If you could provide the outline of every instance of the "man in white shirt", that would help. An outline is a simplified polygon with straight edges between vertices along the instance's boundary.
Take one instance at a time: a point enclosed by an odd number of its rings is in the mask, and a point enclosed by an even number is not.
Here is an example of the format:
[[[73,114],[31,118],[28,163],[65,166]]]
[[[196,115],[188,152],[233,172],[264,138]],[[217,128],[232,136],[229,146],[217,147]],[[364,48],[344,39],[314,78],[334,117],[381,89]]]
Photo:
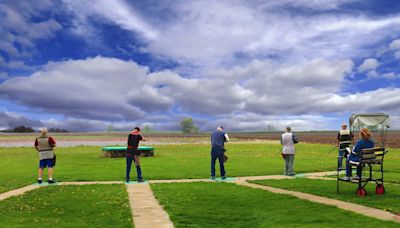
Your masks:
[[[286,131],[283,135],[282,133],[281,143],[283,147],[282,152],[282,156],[285,161],[284,168],[284,175],[290,176],[294,176],[295,174],[294,169],[294,165],[295,149],[294,144],[298,142],[298,141],[295,135],[291,132],[291,128],[290,127],[286,127]]]

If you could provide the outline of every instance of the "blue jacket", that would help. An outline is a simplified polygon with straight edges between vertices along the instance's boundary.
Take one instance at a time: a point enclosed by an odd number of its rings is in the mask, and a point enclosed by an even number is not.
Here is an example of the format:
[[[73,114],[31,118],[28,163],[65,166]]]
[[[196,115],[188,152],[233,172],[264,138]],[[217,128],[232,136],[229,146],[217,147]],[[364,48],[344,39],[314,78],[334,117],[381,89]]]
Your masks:
[[[361,150],[363,149],[370,148],[374,148],[374,142],[372,140],[368,140],[360,139],[356,144],[354,148],[353,147],[353,152],[357,154],[357,156],[360,156],[361,154]]]
[[[211,143],[212,147],[215,147],[224,148],[224,143],[226,140],[225,135],[226,134],[222,131],[215,130],[211,135]]]

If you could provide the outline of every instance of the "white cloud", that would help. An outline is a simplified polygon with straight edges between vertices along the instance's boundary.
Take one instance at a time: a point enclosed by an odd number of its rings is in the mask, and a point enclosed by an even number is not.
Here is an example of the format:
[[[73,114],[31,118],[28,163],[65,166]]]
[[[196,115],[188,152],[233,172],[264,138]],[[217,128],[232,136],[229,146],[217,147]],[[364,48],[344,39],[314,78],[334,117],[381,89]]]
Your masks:
[[[359,66],[358,71],[361,72],[373,71],[374,70],[379,66],[379,63],[377,59],[371,58],[367,58],[369,59],[365,59],[363,63]]]
[[[393,50],[400,50],[400,39],[395,39],[397,40],[393,40],[389,45],[389,48]]]
[[[99,16],[106,20],[110,21],[114,23],[118,26],[129,31],[136,32],[140,34],[143,38],[152,40],[157,39],[158,35],[156,30],[155,30],[143,20],[135,10],[128,4],[122,0],[106,1],[108,0],[84,1],[80,0],[76,1],[71,1],[63,0],[63,2],[67,8],[75,14],[74,28],[76,33],[82,35],[87,35],[93,31],[89,22],[90,17]]]
[[[100,120],[105,120],[109,119],[116,120],[129,120],[141,117],[146,112],[164,111],[169,109],[172,104],[170,98],[160,95],[157,89],[145,84],[148,72],[148,68],[139,66],[136,63],[98,57],[92,59],[73,61],[72,60],[58,63],[50,63],[42,70],[35,73],[30,77],[26,78],[14,78],[7,81],[0,85],[1,94],[13,100],[38,109],[53,113],[57,113],[79,118],[88,118]]]
[[[303,129],[307,126],[314,126],[306,116],[321,116],[326,113],[335,114],[346,112],[374,112],[381,111],[399,114],[400,99],[397,95],[400,91],[396,88],[388,88],[362,92],[342,93],[340,89],[353,69],[353,63],[349,60],[330,61],[318,59],[302,64],[288,65],[270,61],[262,61],[256,60],[242,67],[235,67],[230,70],[215,69],[196,78],[185,78],[171,71],[162,71],[150,73],[148,68],[139,65],[134,62],[102,57],[97,57],[84,60],[72,60],[48,64],[41,70],[28,77],[12,78],[0,84],[0,95],[32,108],[32,111],[38,110],[62,115],[84,129],[101,129],[108,123],[152,123],[157,129],[179,129],[180,117],[206,114],[202,121],[202,129],[217,123],[218,121],[232,125],[241,118],[250,117],[249,122],[242,118],[235,128],[248,129],[265,128],[266,121],[280,123],[279,126],[289,124]],[[89,124],[84,126],[85,120],[94,120]],[[322,126],[324,121],[322,118],[317,124]]]
[[[0,3],[0,35],[3,39],[0,39],[0,50],[4,51],[11,59],[15,59],[29,56],[35,49],[35,41],[39,39],[47,39],[54,36],[55,32],[59,31],[62,27],[58,22],[53,19],[44,19],[37,21],[42,12],[47,11],[56,3],[46,0],[40,0],[33,3],[26,1],[4,1]],[[31,21],[34,17],[36,21]]]

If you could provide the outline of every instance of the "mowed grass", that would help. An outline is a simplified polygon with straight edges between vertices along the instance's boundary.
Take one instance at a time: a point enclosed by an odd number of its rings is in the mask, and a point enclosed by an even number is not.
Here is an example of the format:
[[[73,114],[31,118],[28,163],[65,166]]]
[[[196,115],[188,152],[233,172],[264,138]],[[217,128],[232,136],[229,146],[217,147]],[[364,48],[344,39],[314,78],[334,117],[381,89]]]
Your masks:
[[[379,226],[390,227],[398,227],[398,224],[382,221],[339,209],[335,207],[310,202],[298,199],[294,197],[272,193],[258,189],[254,189],[227,183],[176,183],[172,184],[152,184],[152,188],[157,198],[169,214],[171,219],[176,227],[339,227],[345,225],[345,227],[359,227],[361,223],[365,227],[375,227]]]
[[[400,185],[396,184],[384,184],[386,192],[384,195],[375,195],[375,183],[370,182],[366,187],[367,193],[367,197],[360,197],[355,194],[358,184],[353,184],[345,182],[340,182],[340,192],[336,193],[336,180],[318,180],[302,178],[295,178],[297,179],[285,180],[268,180],[252,181],[253,183],[296,191],[298,191],[312,194],[341,200],[386,210],[397,214],[400,213]]]
[[[206,144],[181,144],[177,145],[155,145],[155,157],[141,157],[143,175],[145,179],[175,179],[206,178],[210,177],[210,146]],[[62,147],[56,148],[57,160],[54,176],[57,181],[119,180],[123,181],[125,177],[125,158],[108,158],[102,157],[101,147],[84,146],[76,147]],[[283,162],[279,154],[281,146],[277,144],[251,143],[228,143],[226,147],[229,160],[226,164],[227,176],[252,176],[278,174],[282,174]],[[37,178],[38,158],[37,152],[32,148],[19,148],[0,148],[0,193],[35,182]],[[301,173],[332,170],[336,170],[336,151],[329,153],[330,145],[300,143],[296,146],[297,152],[295,163],[295,172]],[[398,172],[397,165],[399,158],[399,150],[391,150],[385,160],[385,170]],[[396,173],[390,177],[394,180],[400,180],[400,174]],[[135,178],[136,170],[132,168],[131,178]],[[219,173],[219,168],[217,163],[217,176]]]
[[[84,186],[53,186],[45,187],[25,193],[24,195],[10,198],[0,202],[0,227],[133,227],[131,214],[128,201],[127,193],[124,185],[86,185]]]

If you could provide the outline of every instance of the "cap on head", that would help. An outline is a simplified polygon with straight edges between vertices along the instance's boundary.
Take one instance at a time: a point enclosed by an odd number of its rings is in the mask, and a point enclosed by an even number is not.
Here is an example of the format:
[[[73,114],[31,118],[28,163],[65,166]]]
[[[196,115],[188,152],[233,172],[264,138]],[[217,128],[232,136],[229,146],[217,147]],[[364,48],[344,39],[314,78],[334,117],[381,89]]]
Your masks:
[[[223,131],[223,128],[221,127],[217,127],[217,131]]]
[[[140,128],[138,127],[136,127],[133,129],[140,132]]]
[[[342,125],[342,128],[346,128],[347,126],[347,124],[346,123],[342,123],[341,127]]]
[[[46,135],[48,133],[48,129],[46,128],[42,128],[41,127],[40,132],[42,135]]]

